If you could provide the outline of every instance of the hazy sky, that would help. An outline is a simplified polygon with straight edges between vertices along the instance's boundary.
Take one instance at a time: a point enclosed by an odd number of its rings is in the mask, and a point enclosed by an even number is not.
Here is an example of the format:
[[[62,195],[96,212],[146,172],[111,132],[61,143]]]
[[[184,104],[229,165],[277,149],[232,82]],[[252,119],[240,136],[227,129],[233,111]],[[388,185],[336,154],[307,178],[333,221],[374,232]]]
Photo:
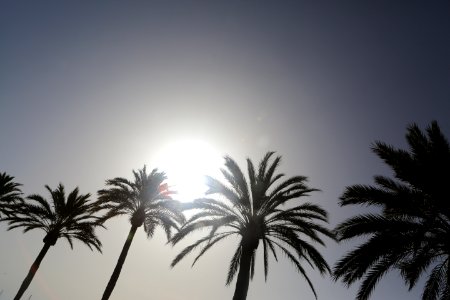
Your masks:
[[[69,191],[78,185],[82,193],[96,194],[106,179],[118,176],[131,177],[131,170],[143,167],[164,169],[175,178],[180,175],[218,169],[217,158],[229,154],[243,165],[247,156],[258,162],[266,151],[273,150],[284,157],[280,170],[288,175],[309,175],[311,185],[322,190],[308,198],[329,210],[331,227],[355,213],[357,209],[339,208],[336,202],[346,185],[371,182],[374,174],[389,174],[389,170],[370,151],[371,142],[379,140],[403,147],[406,126],[415,121],[422,127],[437,119],[444,133],[450,138],[450,1],[440,1],[173,1],[0,1],[0,171],[5,171],[22,183],[24,192],[45,194],[44,184],[54,187],[61,181]],[[224,286],[230,259],[237,241],[231,240],[210,251],[191,270],[192,256],[170,270],[169,264],[181,248],[195,239],[190,238],[174,248],[168,246],[161,232],[149,241],[141,229],[136,236],[111,299],[198,300],[231,299],[235,285]],[[72,251],[67,243],[61,240],[48,252],[24,299],[51,300],[99,299],[111,274],[129,229],[126,217],[107,222],[108,229],[99,233],[104,246],[102,254],[92,252],[78,242]],[[23,235],[20,230],[7,232],[5,224],[0,224],[0,299],[12,299],[42,245],[43,232],[34,232]],[[255,277],[250,286],[248,300],[295,299],[315,299],[307,285],[286,260],[271,261],[268,280],[264,283],[260,254]],[[401,299],[420,299],[421,285],[409,293],[395,272],[379,282],[372,300]],[[348,288],[308,270],[321,300],[353,300],[357,286]],[[349,248],[350,244],[338,245],[327,239],[327,248],[319,248],[331,265]]]

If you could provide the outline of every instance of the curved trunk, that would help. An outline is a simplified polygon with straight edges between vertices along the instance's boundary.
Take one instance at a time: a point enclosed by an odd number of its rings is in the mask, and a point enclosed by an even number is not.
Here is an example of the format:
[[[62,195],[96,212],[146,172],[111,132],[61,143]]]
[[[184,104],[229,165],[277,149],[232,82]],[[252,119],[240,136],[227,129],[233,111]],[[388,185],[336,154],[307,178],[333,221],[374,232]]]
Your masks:
[[[254,251],[252,248],[243,246],[243,248],[239,266],[239,271],[236,283],[235,294],[234,292],[233,300],[246,300],[249,285],[251,260]]]
[[[15,297],[14,296],[14,300],[19,300],[23,295],[26,290],[30,284],[39,267],[41,262],[49,249],[51,245],[51,243],[46,242],[48,243],[44,243],[44,245],[37,257],[33,263],[26,277],[23,281]]]
[[[104,300],[110,299],[109,298],[115,286],[120,274],[121,270],[126,258],[129,249],[133,239],[138,226],[132,226],[129,233],[118,260],[116,265],[101,299]]]

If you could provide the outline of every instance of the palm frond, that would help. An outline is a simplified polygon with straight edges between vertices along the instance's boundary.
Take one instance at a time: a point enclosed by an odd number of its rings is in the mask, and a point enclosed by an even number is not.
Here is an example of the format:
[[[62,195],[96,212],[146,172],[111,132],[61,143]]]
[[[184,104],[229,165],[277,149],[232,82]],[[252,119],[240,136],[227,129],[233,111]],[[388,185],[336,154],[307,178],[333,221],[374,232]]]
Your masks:
[[[213,246],[213,245],[227,237],[235,233],[236,232],[224,232],[226,233],[222,233],[215,235],[210,236],[210,239],[205,247],[203,247],[203,248],[195,258],[191,266],[195,266],[194,265],[201,256]]]
[[[367,300],[373,291],[376,285],[383,275],[387,272],[394,266],[398,259],[395,255],[384,256],[381,260],[372,265],[370,269],[367,273],[358,291],[357,296],[357,300]]]
[[[263,242],[263,255],[264,271],[264,275],[265,281],[267,281],[268,271],[268,244],[266,239],[264,239]]]
[[[239,267],[240,260],[242,255],[242,247],[239,245],[236,250],[231,260],[229,269],[226,281],[226,285],[229,285],[232,281]]]
[[[294,265],[299,273],[300,273],[307,282],[311,289],[316,299],[317,299],[317,294],[312,283],[310,279],[307,275],[306,272],[299,262],[296,258],[296,257],[291,254],[287,249],[280,244],[274,241],[272,242],[281,249],[281,250],[286,256]]]
[[[423,300],[434,300],[438,299],[439,295],[444,289],[448,289],[448,271],[449,273],[448,266],[448,258],[447,260],[435,266],[432,270],[426,282],[422,297]],[[441,299],[445,299],[443,296]]]
[[[184,248],[175,258],[172,262],[171,265],[171,267],[173,267],[182,259],[196,248],[203,243],[207,242],[211,240],[211,238],[212,237],[208,236],[197,240],[196,242]]]

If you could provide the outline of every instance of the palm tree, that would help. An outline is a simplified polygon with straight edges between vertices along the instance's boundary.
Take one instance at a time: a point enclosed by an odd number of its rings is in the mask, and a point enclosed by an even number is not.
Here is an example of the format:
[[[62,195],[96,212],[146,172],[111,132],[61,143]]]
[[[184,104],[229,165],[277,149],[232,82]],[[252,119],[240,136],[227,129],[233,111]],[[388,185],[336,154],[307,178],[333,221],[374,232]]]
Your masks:
[[[251,160],[247,158],[248,174],[248,181],[234,159],[225,156],[225,168],[221,170],[227,182],[223,183],[216,179],[208,177],[208,187],[207,195],[219,195],[220,199],[203,198],[195,200],[187,209],[198,209],[202,210],[192,216],[172,239],[174,245],[189,234],[199,229],[210,228],[209,234],[182,250],[171,263],[172,267],[198,246],[202,247],[193,264],[208,250],[218,242],[232,235],[240,236],[240,242],[231,260],[226,282],[228,286],[238,271],[235,292],[232,300],[246,300],[250,280],[254,274],[255,256],[260,240],[263,246],[264,275],[267,280],[269,252],[277,259],[277,250],[281,251],[294,265],[299,272],[306,280],[317,298],[316,292],[300,261],[305,259],[312,268],[316,267],[321,274],[330,272],[330,268],[322,256],[310,242],[314,242],[324,245],[319,233],[331,238],[335,237],[331,232],[315,221],[327,222],[327,212],[318,205],[307,202],[283,209],[279,206],[317,190],[306,185],[307,177],[301,176],[296,176],[280,181],[284,174],[275,173],[282,157],[278,156],[270,163],[273,152],[268,152],[260,163],[257,173]]]
[[[169,190],[167,184],[163,183],[166,179],[165,174],[154,168],[148,175],[145,167],[141,170],[133,171],[134,181],[130,181],[124,178],[118,177],[106,181],[106,185],[113,186],[109,189],[98,190],[99,200],[105,208],[110,209],[105,219],[120,215],[128,214],[130,217],[131,228],[113,272],[102,296],[102,300],[109,299],[112,292],[118,279],[129,249],[137,229],[143,225],[145,231],[150,238],[159,224],[165,230],[168,240],[171,238],[171,229],[174,228],[178,229],[178,223],[184,223],[184,217],[179,206],[179,202],[171,199],[173,192]]]
[[[448,142],[441,132],[435,120],[423,133],[415,123],[408,127],[406,137],[409,146],[408,150],[397,149],[382,142],[375,142],[373,150],[393,171],[395,179],[384,176],[375,176],[375,185],[355,185],[347,187],[341,198],[341,206],[360,205],[372,207],[376,210],[352,217],[337,226],[336,230],[339,240],[346,240],[363,237],[369,238],[340,259],[334,267],[334,279],[342,279],[348,286],[361,279],[363,279],[357,295],[358,300],[368,299],[380,278],[390,270],[397,269],[411,290],[416,284],[421,275],[427,274],[427,280],[423,290],[422,299],[426,300],[443,299],[450,299],[450,270],[449,266],[450,240],[450,214],[449,195],[447,187],[450,177],[450,148]]]
[[[21,184],[14,182],[14,177],[10,176],[4,172],[0,174],[0,221],[3,215],[7,216],[12,213],[11,209],[13,204],[17,202],[22,200],[22,193],[20,189]]]
[[[54,191],[47,185],[45,186],[51,196],[51,202],[39,195],[35,194],[28,196],[23,202],[19,202],[15,205],[13,214],[5,218],[9,225],[8,230],[20,227],[26,232],[35,229],[42,229],[46,234],[43,240],[44,245],[25,278],[16,295],[14,300],[19,300],[30,284],[49,248],[55,244],[59,238],[65,238],[73,249],[73,239],[79,240],[92,250],[94,248],[101,252],[101,243],[94,231],[95,227],[100,226],[99,219],[93,214],[97,211],[95,203],[89,200],[90,194],[80,195],[77,187],[66,197],[63,184],[60,184]]]

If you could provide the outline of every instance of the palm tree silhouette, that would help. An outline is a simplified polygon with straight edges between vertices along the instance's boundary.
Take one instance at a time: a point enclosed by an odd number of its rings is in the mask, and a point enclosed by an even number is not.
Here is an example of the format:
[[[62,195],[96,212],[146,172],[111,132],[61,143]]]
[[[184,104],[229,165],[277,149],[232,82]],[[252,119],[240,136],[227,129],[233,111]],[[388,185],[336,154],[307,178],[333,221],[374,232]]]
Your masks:
[[[98,190],[99,200],[103,207],[109,209],[105,219],[120,215],[126,214],[130,216],[131,227],[127,238],[121,252],[113,272],[102,296],[102,300],[109,299],[112,292],[118,279],[129,249],[137,229],[143,225],[148,237],[152,236],[158,224],[165,230],[168,240],[171,238],[171,229],[174,228],[178,229],[178,223],[183,223],[185,219],[180,209],[179,202],[171,198],[173,192],[169,190],[167,184],[163,183],[166,178],[165,174],[154,168],[148,175],[145,167],[141,170],[133,171],[134,177],[134,181],[130,181],[124,178],[119,177],[105,181],[107,185],[113,186],[109,189]]]
[[[395,178],[375,175],[375,185],[355,185],[347,187],[341,198],[340,204],[344,206],[351,205],[360,205],[378,208],[375,212],[364,213],[350,218],[337,226],[336,230],[339,240],[346,240],[362,237],[368,237],[368,239],[340,259],[334,267],[334,277],[349,285],[358,280],[363,279],[357,295],[358,300],[368,299],[380,278],[387,272],[397,268],[411,290],[421,275],[428,275],[422,296],[423,300],[450,299],[450,270],[449,266],[450,240],[450,209],[447,185],[450,178],[450,146],[435,120],[423,133],[415,123],[408,127],[406,137],[409,146],[408,150],[397,149],[382,142],[375,142],[373,150],[393,171]]]
[[[246,300],[250,279],[253,278],[256,252],[260,241],[262,241],[265,279],[267,279],[269,252],[278,260],[276,249],[280,250],[294,265],[300,273],[306,280],[317,298],[316,292],[300,261],[305,260],[322,274],[330,272],[330,268],[320,253],[313,246],[309,240],[324,245],[319,233],[334,239],[332,232],[315,221],[327,222],[327,212],[317,205],[308,202],[284,209],[280,207],[291,200],[299,198],[317,190],[306,185],[307,177],[301,176],[295,176],[283,181],[279,181],[285,175],[275,173],[281,159],[279,155],[270,164],[270,159],[275,152],[268,152],[260,163],[257,172],[251,160],[247,158],[248,172],[248,181],[234,159],[225,156],[225,168],[221,170],[226,180],[225,184],[216,179],[208,177],[209,190],[205,194],[222,196],[220,200],[207,198],[195,200],[187,209],[201,209],[201,211],[193,215],[172,239],[173,245],[196,230],[210,227],[209,234],[182,250],[171,263],[172,267],[198,246],[202,247],[193,264],[208,250],[216,243],[232,235],[239,235],[241,240],[231,260],[226,284],[229,285],[238,271],[235,292],[232,300]]]
[[[22,193],[20,189],[21,184],[14,182],[14,177],[10,176],[4,172],[0,174],[0,221],[3,215],[7,216],[13,213],[12,208],[13,204],[19,201],[22,201]]]
[[[19,300],[30,284],[39,267],[42,260],[51,246],[55,245],[59,238],[65,238],[73,249],[73,239],[79,240],[92,250],[94,248],[101,252],[101,243],[94,231],[95,227],[100,226],[99,219],[93,214],[97,211],[95,203],[89,200],[90,194],[80,195],[77,187],[66,197],[63,184],[60,184],[54,191],[47,185],[45,186],[51,196],[51,202],[39,195],[35,194],[29,196],[22,202],[18,202],[14,207],[14,214],[5,218],[9,225],[8,230],[20,227],[22,227],[24,232],[36,229],[44,230],[46,234],[43,240],[44,245],[39,254],[33,263],[27,275],[21,285],[14,299]]]

